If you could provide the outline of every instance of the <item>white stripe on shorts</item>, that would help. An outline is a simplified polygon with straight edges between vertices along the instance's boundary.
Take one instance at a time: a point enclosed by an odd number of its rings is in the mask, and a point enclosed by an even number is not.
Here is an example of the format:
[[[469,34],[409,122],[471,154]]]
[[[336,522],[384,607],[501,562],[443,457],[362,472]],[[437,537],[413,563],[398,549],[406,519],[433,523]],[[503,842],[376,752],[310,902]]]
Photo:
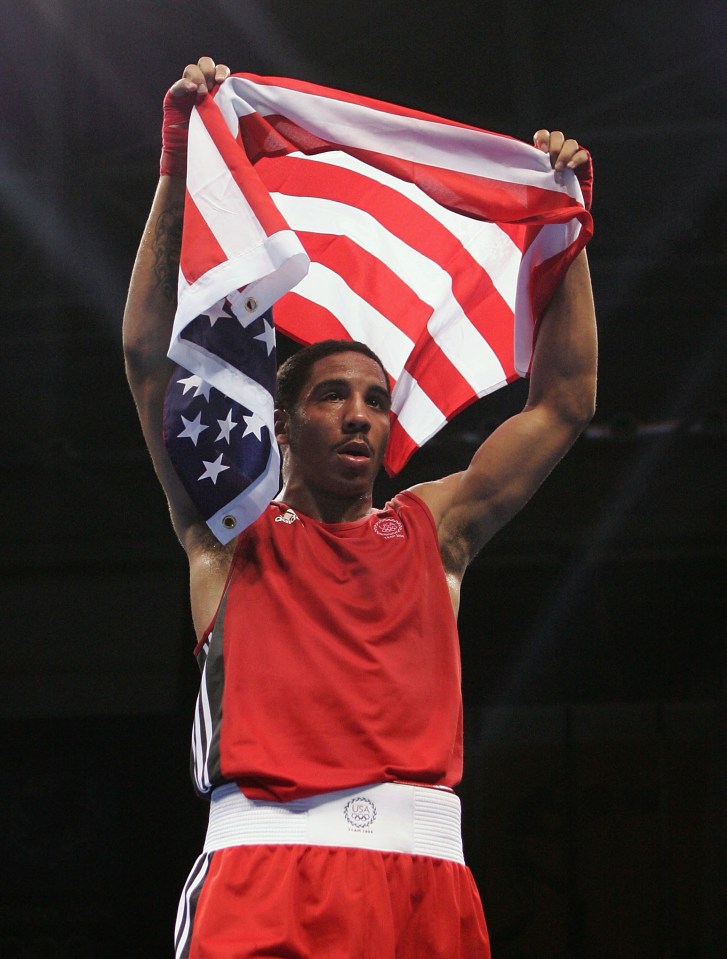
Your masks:
[[[193,866],[181,895],[179,903],[175,925],[175,959],[187,959],[189,952],[194,911],[201,887],[206,877],[212,857],[212,853],[204,852],[198,857]]]

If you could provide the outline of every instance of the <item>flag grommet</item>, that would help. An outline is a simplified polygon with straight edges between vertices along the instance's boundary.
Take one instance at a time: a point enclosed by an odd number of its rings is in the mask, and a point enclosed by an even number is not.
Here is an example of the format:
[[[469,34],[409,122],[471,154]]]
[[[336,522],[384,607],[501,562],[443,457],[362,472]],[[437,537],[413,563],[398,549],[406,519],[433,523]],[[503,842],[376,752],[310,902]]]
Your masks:
[[[237,520],[235,516],[228,514],[223,517],[222,521],[222,525],[227,529],[233,529],[237,524]]]
[[[244,306],[246,311],[252,313],[257,309],[257,301],[252,297],[248,297],[245,302]]]

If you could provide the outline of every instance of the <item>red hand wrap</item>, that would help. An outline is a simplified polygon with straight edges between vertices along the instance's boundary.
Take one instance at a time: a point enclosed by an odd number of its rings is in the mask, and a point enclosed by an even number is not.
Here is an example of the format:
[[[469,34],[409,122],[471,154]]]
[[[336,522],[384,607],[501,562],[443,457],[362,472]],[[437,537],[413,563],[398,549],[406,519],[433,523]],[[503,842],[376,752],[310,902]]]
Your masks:
[[[574,170],[579,181],[583,197],[585,209],[590,210],[592,201],[593,183],[593,166],[590,152],[586,150],[587,154],[587,161]],[[579,146],[579,148],[585,150],[585,147]]]
[[[181,96],[174,96],[168,91],[163,102],[162,147],[160,162],[160,174],[181,177],[186,176],[188,128],[191,112],[197,100],[197,91]]]

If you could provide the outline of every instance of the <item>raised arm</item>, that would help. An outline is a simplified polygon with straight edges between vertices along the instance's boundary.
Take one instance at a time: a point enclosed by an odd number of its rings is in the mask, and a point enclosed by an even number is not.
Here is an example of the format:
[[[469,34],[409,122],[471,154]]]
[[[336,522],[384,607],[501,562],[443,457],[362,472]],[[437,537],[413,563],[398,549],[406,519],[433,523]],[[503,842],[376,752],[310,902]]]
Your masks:
[[[166,389],[175,365],[166,357],[176,306],[176,295],[185,191],[186,143],[186,126],[192,105],[229,74],[229,69],[203,57],[198,63],[187,67],[182,78],[173,85],[165,102],[165,121],[160,179],[134,264],[123,321],[123,342],[127,376],[155,470],[167,497],[173,526],[189,558],[192,612],[198,634],[207,626],[214,612],[225,576],[230,550],[220,546],[212,536],[184,489],[168,457],[163,436],[163,408]]]
[[[207,94],[214,84],[229,75],[228,67],[216,65],[210,58],[202,58],[198,63],[187,67],[182,78],[171,87],[166,102],[160,179],[134,264],[123,321],[123,342],[127,376],[137,408],[143,432],[155,469],[166,494],[175,531],[183,545],[189,550],[191,533],[200,527],[201,519],[186,493],[168,458],[163,438],[163,407],[166,388],[175,365],[166,357],[176,305],[176,293],[185,191],[186,143],[188,117],[193,104]]]
[[[123,343],[127,377],[135,401],[143,432],[156,472],[168,499],[173,526],[183,544],[187,528],[195,519],[195,512],[168,459],[163,438],[163,407],[166,388],[174,367],[166,356],[175,309],[176,271],[181,233],[185,183],[183,179],[163,176],[160,180],[137,254],[127,299],[123,325]]]
[[[524,409],[497,428],[477,450],[467,470],[415,488],[416,493],[428,503],[437,524],[441,550],[456,607],[459,584],[467,565],[482,546],[527,502],[590,421],[595,407],[597,348],[595,314],[587,258],[584,250],[572,263],[540,322],[532,362],[528,398]],[[580,168],[588,154],[561,134],[539,131],[535,138],[536,147],[550,153],[554,168]]]

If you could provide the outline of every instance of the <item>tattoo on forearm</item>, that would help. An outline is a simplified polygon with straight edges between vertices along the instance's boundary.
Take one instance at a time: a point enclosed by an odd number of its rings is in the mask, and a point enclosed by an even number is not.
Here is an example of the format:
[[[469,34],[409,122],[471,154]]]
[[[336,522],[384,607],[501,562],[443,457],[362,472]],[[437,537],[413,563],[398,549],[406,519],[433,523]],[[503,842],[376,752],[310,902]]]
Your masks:
[[[159,289],[166,299],[173,303],[176,299],[177,291],[179,261],[180,255],[184,204],[180,202],[171,206],[160,215],[156,223],[154,248],[155,254],[155,260],[154,269]]]

